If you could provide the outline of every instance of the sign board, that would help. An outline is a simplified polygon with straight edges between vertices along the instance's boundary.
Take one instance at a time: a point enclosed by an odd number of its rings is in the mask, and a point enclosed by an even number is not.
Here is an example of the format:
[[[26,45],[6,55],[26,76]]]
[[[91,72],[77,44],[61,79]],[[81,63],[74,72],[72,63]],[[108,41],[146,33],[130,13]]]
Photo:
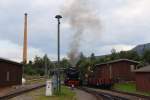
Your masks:
[[[53,89],[52,88],[52,81],[51,80],[47,80],[46,83],[46,96],[52,96]]]

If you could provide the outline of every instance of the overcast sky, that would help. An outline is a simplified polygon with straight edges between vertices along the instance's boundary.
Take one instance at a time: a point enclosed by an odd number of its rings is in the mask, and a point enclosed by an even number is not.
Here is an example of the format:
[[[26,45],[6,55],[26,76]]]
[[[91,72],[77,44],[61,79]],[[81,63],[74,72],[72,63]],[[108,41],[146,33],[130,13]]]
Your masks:
[[[46,53],[52,60],[56,60],[57,50],[57,22],[54,16],[63,12],[63,7],[68,6],[71,0],[0,0],[0,57],[18,61],[22,61],[22,53],[24,18],[24,13],[27,12],[28,14],[28,58],[32,60],[36,56],[34,55],[42,56]],[[96,55],[101,55],[110,53],[111,49],[114,48],[118,51],[123,50],[128,50],[139,44],[148,43],[150,42],[149,36],[150,32],[150,4],[150,0],[85,0],[88,5],[98,17],[101,23],[101,28],[98,34],[94,34],[94,30],[89,33],[85,33],[82,35],[80,51],[82,51],[88,57],[92,52]],[[64,17],[61,21],[61,58],[66,57],[69,50],[69,45],[72,39],[72,35],[74,30],[73,31],[69,24]],[[83,7],[85,6],[83,3]]]

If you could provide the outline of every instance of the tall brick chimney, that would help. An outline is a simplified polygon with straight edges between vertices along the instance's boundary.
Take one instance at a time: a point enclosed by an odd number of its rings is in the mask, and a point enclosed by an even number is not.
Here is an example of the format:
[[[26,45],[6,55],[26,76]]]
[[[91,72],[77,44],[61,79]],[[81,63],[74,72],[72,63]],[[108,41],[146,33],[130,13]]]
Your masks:
[[[24,38],[23,51],[23,63],[26,64],[27,62],[27,13],[25,13],[24,22]]]

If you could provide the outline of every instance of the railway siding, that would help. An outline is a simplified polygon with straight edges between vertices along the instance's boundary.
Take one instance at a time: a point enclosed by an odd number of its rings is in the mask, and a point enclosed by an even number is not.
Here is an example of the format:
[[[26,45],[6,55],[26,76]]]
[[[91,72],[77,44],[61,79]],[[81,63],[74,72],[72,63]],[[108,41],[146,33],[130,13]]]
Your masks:
[[[121,91],[115,90],[110,90],[113,92],[121,93],[131,95],[143,98],[148,98],[146,99],[150,100],[150,96],[140,95],[142,94],[130,93]]]
[[[16,89],[10,91],[4,94],[0,95],[0,100],[7,100],[8,99],[16,96],[29,91],[40,88],[45,86],[44,82],[43,84],[37,84],[27,85],[19,87]]]
[[[99,95],[105,99],[103,100],[149,100],[149,98],[145,97],[146,98],[142,97],[141,97],[133,95],[130,94],[129,96],[129,94],[116,92],[107,90],[97,89],[84,87],[82,89],[90,92],[94,92],[98,94]]]

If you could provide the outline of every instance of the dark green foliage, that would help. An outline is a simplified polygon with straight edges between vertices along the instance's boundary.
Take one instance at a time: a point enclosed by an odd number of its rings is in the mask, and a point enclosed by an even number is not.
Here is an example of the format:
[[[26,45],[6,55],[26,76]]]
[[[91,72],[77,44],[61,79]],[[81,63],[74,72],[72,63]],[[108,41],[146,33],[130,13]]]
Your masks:
[[[150,64],[150,50],[145,50],[143,56],[143,61],[146,63]]]
[[[88,56],[88,58],[83,55],[83,53],[80,54],[80,58],[76,65],[80,70],[81,72],[80,78],[81,76],[84,80],[85,76],[85,74],[89,74],[88,73],[95,70],[95,65],[98,64],[105,63],[113,60],[122,59],[128,59],[138,61],[139,61],[142,63],[138,66],[140,67],[144,65],[143,61],[141,57],[142,56],[139,56],[137,52],[133,51],[126,51],[116,52],[115,48],[114,50],[113,48],[111,51],[111,54],[99,57],[95,57],[95,55],[93,52],[89,58]],[[145,55],[144,58],[145,56],[144,60],[146,57],[146,61],[150,63],[150,51],[148,53],[147,51]]]
[[[48,75],[51,71],[52,70],[57,66],[57,63],[56,62],[52,62],[48,57],[46,54],[42,57],[35,56],[37,57],[35,57],[33,62],[31,61],[29,61],[29,63],[25,65],[24,66],[24,73],[28,75],[38,75],[43,76],[44,75]],[[60,67],[62,68],[66,68],[71,66],[68,60],[64,58],[61,62],[60,60]]]
[[[69,61],[70,60],[68,60],[65,58],[63,58],[61,62],[60,63],[60,64],[62,68],[66,68],[71,67],[71,65]]]
[[[47,56],[48,55],[44,55],[44,57],[42,58],[37,56],[35,57],[33,62],[31,61],[29,61],[29,63],[25,65],[24,66],[24,70],[25,74],[32,75],[39,74],[37,75],[43,76],[43,75],[48,73],[48,70],[51,70],[53,68],[53,64]]]
[[[97,61],[94,53],[92,53],[89,60],[88,59],[89,63],[90,70],[94,70],[95,69],[95,65]]]
[[[144,54],[141,56],[139,56],[137,52],[133,51],[124,51],[116,52],[115,48],[114,50],[113,48],[111,51],[111,54],[99,57],[96,57],[94,53],[93,52],[89,58],[85,57],[83,53],[80,53],[79,59],[76,64],[76,65],[80,70],[81,74],[79,75],[83,78],[85,78],[85,74],[89,73],[91,71],[95,70],[95,65],[98,64],[105,63],[113,60],[122,59],[128,59],[133,60],[141,62],[140,63],[139,67],[143,66],[148,63],[149,65],[150,63],[150,50],[145,50]],[[52,69],[57,66],[57,63],[55,62],[51,62],[49,58],[48,59],[47,55],[44,55],[44,57],[40,57],[36,56],[33,62],[31,61],[30,60],[28,64],[24,66],[24,70],[25,74],[32,75],[38,74],[39,75],[44,75],[44,74],[49,72]],[[62,68],[66,68],[71,67],[70,61],[68,59],[64,58],[64,60],[63,58],[61,62],[60,60],[60,67]]]
[[[29,75],[33,75],[37,74],[36,70],[33,69],[33,65],[29,63],[30,64],[25,65],[24,68],[24,73],[28,74]]]
[[[112,48],[110,58],[109,60],[115,60],[119,58],[119,55],[114,48],[113,50]]]
[[[128,59],[138,61],[142,60],[141,59],[141,58],[136,51],[122,51],[118,53],[120,59]]]
[[[84,53],[80,53],[80,57],[76,65],[79,69],[80,71],[80,78],[83,79],[84,79],[86,73],[89,66],[89,62],[90,63],[83,54]]]
[[[128,59],[138,61],[142,60],[141,59],[137,52],[135,51],[123,51],[117,52],[115,51],[117,50],[113,49],[112,48],[111,55],[107,55],[110,57],[109,62],[110,60],[123,59]]]

